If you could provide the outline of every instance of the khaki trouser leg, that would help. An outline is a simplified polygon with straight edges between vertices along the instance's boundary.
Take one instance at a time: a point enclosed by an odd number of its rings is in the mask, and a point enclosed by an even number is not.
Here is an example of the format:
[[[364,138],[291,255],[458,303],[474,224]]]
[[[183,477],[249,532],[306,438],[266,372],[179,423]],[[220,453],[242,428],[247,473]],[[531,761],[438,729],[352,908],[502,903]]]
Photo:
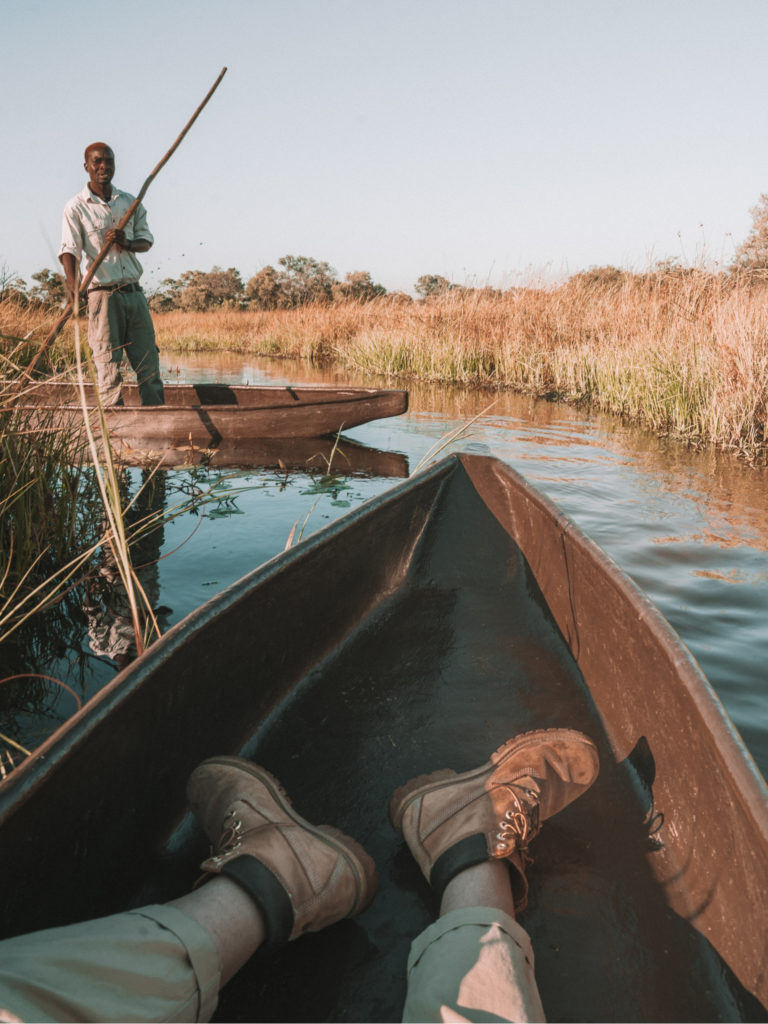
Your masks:
[[[3,1009],[25,1021],[98,1021],[193,1022],[209,1020],[217,1004],[220,976],[218,953],[211,936],[199,925],[176,908],[158,905],[82,923],[33,933],[0,942],[0,1021]]]
[[[104,406],[120,403],[120,363],[125,355],[137,375],[141,405],[163,404],[164,395],[154,328],[146,299],[142,292],[117,292],[96,291],[89,293],[89,342],[93,355],[100,395]]]
[[[514,919],[497,910],[488,908],[462,908],[442,916],[414,940],[408,962],[408,990],[403,1015],[403,1022],[468,1021],[475,1022],[498,1021],[528,1022],[545,1020],[544,1014],[535,980],[533,955],[528,935]]]
[[[101,402],[106,406],[121,403],[120,393],[121,379],[120,366],[123,356],[123,351],[120,339],[120,318],[115,304],[109,300],[113,297],[109,293],[102,291],[95,291],[88,294],[88,340],[92,352]]]
[[[159,366],[159,356],[154,328],[147,302],[143,292],[118,293],[125,318],[125,352],[132,367],[136,373],[142,405],[157,405],[164,403],[164,393]]]

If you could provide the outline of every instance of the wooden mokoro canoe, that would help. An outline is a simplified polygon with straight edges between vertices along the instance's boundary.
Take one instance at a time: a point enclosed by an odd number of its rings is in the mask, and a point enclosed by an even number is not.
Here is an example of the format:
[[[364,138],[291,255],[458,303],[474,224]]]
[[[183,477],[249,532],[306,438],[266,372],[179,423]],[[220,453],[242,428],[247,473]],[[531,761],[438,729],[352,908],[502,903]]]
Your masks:
[[[408,393],[401,390],[351,387],[228,385],[212,383],[170,384],[165,386],[165,406],[140,406],[137,385],[125,385],[122,390],[124,405],[105,409],[110,436],[128,448],[171,447],[187,443],[212,448],[222,443],[247,439],[317,437],[337,433],[376,419],[399,415],[408,409]],[[57,381],[36,384],[27,388],[14,406],[25,413],[34,427],[44,429],[50,426],[76,428],[83,420],[77,384]],[[87,385],[87,407],[93,411],[92,386]]]
[[[240,753],[265,765],[282,780],[301,815],[334,824],[361,840],[379,864],[381,893],[362,916],[291,944],[271,959],[254,958],[223,992],[218,1015],[223,1020],[400,1020],[408,943],[435,915],[431,894],[385,815],[392,790],[415,774],[443,767],[465,770],[485,761],[495,746],[521,730],[557,726],[583,729],[599,744],[602,771],[591,791],[545,825],[532,850],[530,906],[520,920],[532,936],[538,981],[548,1020],[670,1021],[765,1020],[768,1000],[768,793],[714,693],[686,649],[644,595],[565,516],[505,464],[483,456],[452,457],[388,491],[243,578],[172,629],[0,785],[0,874],[5,880],[0,927],[5,935],[166,899],[187,890],[208,847],[184,806],[185,779],[200,759],[219,753]]]

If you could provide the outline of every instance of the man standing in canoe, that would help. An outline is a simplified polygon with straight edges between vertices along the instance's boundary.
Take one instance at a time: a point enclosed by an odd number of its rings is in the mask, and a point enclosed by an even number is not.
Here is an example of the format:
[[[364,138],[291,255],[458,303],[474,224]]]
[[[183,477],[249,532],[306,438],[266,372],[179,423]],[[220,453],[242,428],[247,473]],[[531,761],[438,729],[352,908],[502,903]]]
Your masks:
[[[125,355],[136,373],[142,405],[163,405],[164,396],[154,329],[147,302],[139,284],[142,268],[135,254],[147,252],[155,241],[148,227],[145,208],[140,204],[123,230],[116,228],[135,198],[114,187],[115,159],[112,149],[103,142],[93,142],[86,148],[84,166],[90,178],[84,189],[67,203],[64,210],[59,258],[65,273],[68,298],[73,300],[77,289],[81,259],[84,255],[86,273],[106,243],[112,246],[96,271],[88,290],[88,337],[94,359],[102,402],[106,405],[122,405],[120,364]]]

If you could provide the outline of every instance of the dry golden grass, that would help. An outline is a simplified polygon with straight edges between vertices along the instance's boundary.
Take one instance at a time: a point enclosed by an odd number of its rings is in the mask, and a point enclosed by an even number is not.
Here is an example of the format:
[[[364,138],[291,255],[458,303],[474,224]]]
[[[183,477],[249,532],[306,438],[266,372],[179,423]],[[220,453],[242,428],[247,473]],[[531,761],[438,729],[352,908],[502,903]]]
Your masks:
[[[457,291],[427,302],[404,303],[385,298],[365,305],[337,304],[267,312],[167,313],[156,317],[161,348],[186,351],[229,350],[243,353],[302,357],[395,378],[450,382],[510,389],[589,404],[696,443],[735,448],[753,456],[768,447],[768,287],[692,271],[644,275],[618,274],[611,283],[580,274],[555,288],[522,288],[501,294],[485,291]]]
[[[510,389],[582,403],[644,423],[659,432],[684,438],[691,442],[737,449],[750,456],[768,452],[768,286],[747,279],[676,269],[639,275],[620,272],[579,274],[557,287],[524,287],[501,293],[485,290],[457,290],[427,302],[408,302],[389,296],[367,304],[339,303],[273,311],[169,312],[154,315],[161,350],[183,352],[218,351],[306,358],[401,380],[423,380]]]
[[[52,329],[60,314],[60,309],[47,310],[35,305],[25,305],[12,298],[0,302],[0,356],[18,365],[26,365],[38,350]],[[50,367],[52,363],[70,362],[73,358],[74,344],[74,332],[71,320],[50,349],[46,357],[41,363],[41,370]],[[3,370],[3,375],[8,376],[13,367],[6,364]]]

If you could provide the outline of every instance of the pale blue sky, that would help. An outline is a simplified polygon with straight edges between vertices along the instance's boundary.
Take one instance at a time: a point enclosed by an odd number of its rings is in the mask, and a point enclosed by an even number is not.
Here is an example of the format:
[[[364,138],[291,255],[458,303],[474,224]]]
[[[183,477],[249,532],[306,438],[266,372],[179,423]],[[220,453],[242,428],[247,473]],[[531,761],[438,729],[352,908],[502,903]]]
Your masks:
[[[0,265],[26,276],[45,266],[55,267],[62,205],[85,184],[81,152],[88,141],[104,139],[117,151],[116,185],[134,193],[172,142],[224,64],[229,74],[186,140],[150,189],[145,202],[157,244],[143,261],[150,282],[191,269],[236,265],[245,279],[288,252],[326,260],[340,272],[365,269],[389,289],[411,289],[419,274],[438,273],[458,282],[508,286],[539,272],[554,275],[609,263],[643,269],[655,258],[727,260],[750,227],[750,209],[768,188],[768,2],[764,0],[412,0],[184,0],[138,0],[89,4],[59,0],[3,0],[0,48],[3,106],[0,182]]]

